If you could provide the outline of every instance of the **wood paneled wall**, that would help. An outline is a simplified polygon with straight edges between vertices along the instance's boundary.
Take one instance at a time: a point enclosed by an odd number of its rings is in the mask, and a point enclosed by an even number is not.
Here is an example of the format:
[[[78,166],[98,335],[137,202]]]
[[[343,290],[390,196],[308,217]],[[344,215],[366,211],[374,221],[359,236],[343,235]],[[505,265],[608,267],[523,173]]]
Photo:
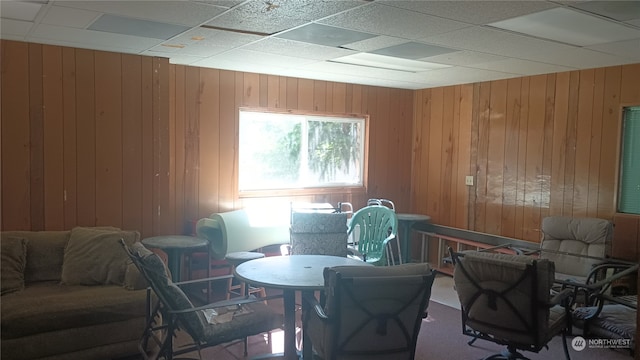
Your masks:
[[[619,138],[622,106],[640,105],[640,64],[560,73],[422,90],[416,92],[413,140],[413,173],[412,202],[414,210],[431,215],[433,221],[440,224],[537,242],[540,237],[539,229],[542,217],[553,215],[598,217],[613,220],[616,207]],[[629,243],[614,250],[621,254],[633,248],[634,254],[637,240],[625,235]],[[474,177],[474,186],[464,186],[467,174]],[[625,222],[625,217],[617,217],[616,222]]]
[[[110,225],[139,230],[143,236],[189,232],[193,222],[214,212],[231,210],[260,199],[239,199],[236,189],[237,123],[239,106],[300,110],[328,113],[356,113],[370,115],[368,186],[367,193],[342,190],[330,193],[307,193],[303,196],[280,198],[289,201],[350,201],[360,208],[370,196],[393,199],[401,211],[409,211],[411,175],[411,123],[413,116],[413,91],[172,65],[165,59],[9,41],[2,41],[2,116],[1,120],[2,198],[2,229],[68,229],[74,226]]]

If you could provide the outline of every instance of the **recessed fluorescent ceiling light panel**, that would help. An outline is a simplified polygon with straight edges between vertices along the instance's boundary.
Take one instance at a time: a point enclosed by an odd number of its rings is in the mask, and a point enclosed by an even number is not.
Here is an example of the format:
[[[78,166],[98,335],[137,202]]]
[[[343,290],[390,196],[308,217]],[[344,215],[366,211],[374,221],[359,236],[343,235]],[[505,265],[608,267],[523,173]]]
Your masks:
[[[640,31],[602,19],[564,8],[555,8],[536,13],[492,23],[487,25],[499,28],[579,46],[587,46],[631,39],[640,37]]]
[[[184,26],[170,24],[111,15],[103,15],[88,28],[92,30],[128,35],[166,40],[190,29]]]
[[[337,47],[346,44],[368,39],[377,36],[372,34],[344,29],[313,23],[278,35],[276,37],[309,43],[320,45]]]
[[[331,62],[343,63],[347,64],[371,67],[410,72],[419,72],[450,67],[447,65],[438,64],[420,61],[404,59],[382,55],[367,53],[359,53],[329,60]]]
[[[417,59],[434,56],[457,51],[449,48],[415,42],[410,42],[401,44],[379,49],[369,52],[380,55],[384,55],[409,59]]]

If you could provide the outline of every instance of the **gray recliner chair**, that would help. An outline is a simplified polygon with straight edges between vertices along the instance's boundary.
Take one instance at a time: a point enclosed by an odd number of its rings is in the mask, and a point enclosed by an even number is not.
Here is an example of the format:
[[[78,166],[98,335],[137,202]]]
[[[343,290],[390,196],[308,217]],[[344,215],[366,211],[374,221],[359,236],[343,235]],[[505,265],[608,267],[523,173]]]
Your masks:
[[[608,220],[596,218],[578,218],[558,216],[551,216],[543,219],[541,229],[542,233],[540,257],[554,261],[556,270],[556,280],[570,280],[580,283],[584,283],[595,266],[603,262],[610,253],[613,231],[613,224]]]

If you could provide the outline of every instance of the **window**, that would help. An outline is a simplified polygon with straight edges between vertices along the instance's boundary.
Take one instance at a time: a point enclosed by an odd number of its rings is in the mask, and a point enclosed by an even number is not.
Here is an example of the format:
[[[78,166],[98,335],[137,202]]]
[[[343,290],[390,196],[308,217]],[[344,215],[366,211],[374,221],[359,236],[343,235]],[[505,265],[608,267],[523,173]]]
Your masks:
[[[640,214],[640,106],[636,107],[628,107],[624,109],[623,118],[621,161],[619,192],[618,211],[623,213]]]
[[[239,117],[239,192],[280,189],[294,189],[336,187],[364,187],[365,142],[365,117],[339,117],[253,111],[241,109]]]

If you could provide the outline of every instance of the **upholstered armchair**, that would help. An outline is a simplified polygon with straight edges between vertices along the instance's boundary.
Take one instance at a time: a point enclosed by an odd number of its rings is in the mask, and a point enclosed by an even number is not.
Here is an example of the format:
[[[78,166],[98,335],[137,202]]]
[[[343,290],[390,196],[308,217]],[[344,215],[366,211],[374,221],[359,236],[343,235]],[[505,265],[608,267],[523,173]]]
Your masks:
[[[527,256],[480,252],[457,253],[449,249],[454,263],[454,283],[461,305],[463,333],[473,338],[470,343],[480,339],[507,346],[507,350],[501,354],[492,355],[489,359],[527,359],[518,351],[540,352],[555,335],[562,334],[565,357],[570,359],[565,336],[570,332],[571,320],[569,309],[569,298],[572,294],[571,290],[565,290],[552,297],[550,290],[554,282],[554,263],[546,259],[538,259]]]
[[[327,255],[347,257],[347,213],[296,212],[291,213],[291,220],[290,237],[291,241],[290,248],[290,253],[294,255]]]
[[[551,260],[555,263],[556,275],[556,280],[569,280],[584,283],[595,266],[603,262],[606,256],[610,254],[611,243],[613,234],[613,225],[609,220],[594,218],[580,218],[557,216],[551,216],[543,219],[541,229],[542,233],[540,257]]]
[[[425,316],[431,293],[431,289],[436,273],[425,263],[385,267],[347,266],[328,268],[324,269],[325,295],[319,301],[310,294],[304,294],[303,333],[309,336],[313,347],[315,358],[330,360],[347,359],[351,360],[414,359],[415,351],[422,320]]]

